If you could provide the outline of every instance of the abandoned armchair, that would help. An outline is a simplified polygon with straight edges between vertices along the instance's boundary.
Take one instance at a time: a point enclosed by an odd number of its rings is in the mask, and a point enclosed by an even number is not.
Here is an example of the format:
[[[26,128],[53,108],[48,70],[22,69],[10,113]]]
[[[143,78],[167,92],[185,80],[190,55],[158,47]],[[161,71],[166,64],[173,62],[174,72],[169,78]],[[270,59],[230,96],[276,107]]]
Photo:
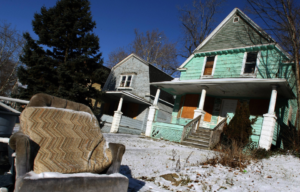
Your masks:
[[[20,131],[11,136],[9,146],[16,151],[16,175],[15,192],[41,192],[71,192],[82,191],[97,192],[95,191],[116,192],[127,191],[128,185],[128,178],[119,173],[122,157],[125,151],[125,146],[121,144],[109,143],[109,148],[100,130],[98,122],[89,107],[84,105],[55,97],[45,94],[37,94],[31,98],[30,102],[20,116]]]

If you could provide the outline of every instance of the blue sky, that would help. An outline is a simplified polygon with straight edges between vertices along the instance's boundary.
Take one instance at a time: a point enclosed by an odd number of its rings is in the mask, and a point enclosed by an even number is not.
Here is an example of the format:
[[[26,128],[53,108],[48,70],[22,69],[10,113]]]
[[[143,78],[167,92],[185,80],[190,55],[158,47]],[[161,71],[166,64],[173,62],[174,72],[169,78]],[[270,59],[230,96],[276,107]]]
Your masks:
[[[178,41],[180,34],[180,23],[178,17],[179,16],[177,6],[192,5],[192,0],[104,0],[91,0],[91,11],[93,16],[93,20],[96,21],[97,27],[94,32],[100,39],[100,50],[103,54],[104,61],[108,59],[108,54],[112,51],[119,47],[125,47],[134,40],[134,29],[137,28],[141,32],[154,29],[158,29],[165,32],[166,36],[172,41]],[[9,23],[14,27],[21,32],[28,31],[35,40],[37,37],[32,30],[31,22],[32,22],[34,13],[38,12],[39,14],[42,6],[51,7],[55,5],[56,0],[2,0],[0,8],[0,21],[5,21]],[[246,4],[246,0],[241,0],[237,1],[229,0],[223,6],[223,11],[217,18],[217,23],[219,23],[236,7],[237,7],[243,10]],[[178,61],[183,62],[182,58]]]

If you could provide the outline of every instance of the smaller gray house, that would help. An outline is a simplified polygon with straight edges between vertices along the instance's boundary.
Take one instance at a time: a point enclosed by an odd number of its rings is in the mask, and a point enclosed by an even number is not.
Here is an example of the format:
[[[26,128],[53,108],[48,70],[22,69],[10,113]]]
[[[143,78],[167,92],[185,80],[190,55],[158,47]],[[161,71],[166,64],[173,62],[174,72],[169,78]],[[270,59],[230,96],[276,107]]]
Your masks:
[[[106,95],[105,103],[102,106],[102,113],[100,120],[102,132],[124,133],[137,134],[139,135],[145,133],[149,109],[153,104],[157,88],[151,85],[152,82],[167,81],[174,80],[171,76],[167,74],[135,54],[132,53],[112,68],[107,80],[102,90]],[[174,101],[174,97],[167,92],[161,91],[159,99],[156,106],[159,108],[155,117],[158,121],[163,122],[170,123],[172,115],[172,110]]]

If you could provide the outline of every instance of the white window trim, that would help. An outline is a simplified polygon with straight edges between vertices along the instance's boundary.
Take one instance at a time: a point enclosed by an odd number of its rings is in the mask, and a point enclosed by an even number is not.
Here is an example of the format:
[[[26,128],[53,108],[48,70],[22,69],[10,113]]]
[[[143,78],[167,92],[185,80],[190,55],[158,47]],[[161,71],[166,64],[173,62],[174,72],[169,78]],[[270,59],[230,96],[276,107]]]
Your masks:
[[[256,65],[254,73],[248,74],[250,73],[244,73],[244,70],[246,63],[247,56],[248,52],[245,52],[244,54],[242,66],[241,73],[240,75],[242,76],[251,77],[256,77],[258,69],[260,63],[261,55],[261,51],[258,51],[257,56]]]
[[[134,89],[132,88],[132,84],[134,76],[135,75],[129,74],[131,75],[120,75],[120,81],[119,79],[118,89]],[[125,76],[126,76],[125,83],[124,85],[126,86],[122,87],[120,85],[122,81],[122,77]],[[127,79],[128,81],[128,76],[131,76],[131,81],[129,87],[126,87]]]
[[[204,59],[202,69],[201,77],[203,77],[204,72],[207,59],[207,56],[205,56]]]
[[[218,56],[216,55],[215,57],[214,64],[212,72],[212,75],[210,76],[214,76],[214,74],[217,62]]]
[[[202,70],[201,77],[204,78],[208,78],[213,77],[215,70],[217,61],[218,55],[215,55],[214,63],[212,71],[212,74],[210,75],[204,75],[205,68],[207,59],[207,56],[205,56],[204,61],[202,68]]]
[[[244,55],[243,59],[242,64],[241,74],[239,75],[243,75],[244,74],[244,70],[247,56],[247,52],[245,52]]]

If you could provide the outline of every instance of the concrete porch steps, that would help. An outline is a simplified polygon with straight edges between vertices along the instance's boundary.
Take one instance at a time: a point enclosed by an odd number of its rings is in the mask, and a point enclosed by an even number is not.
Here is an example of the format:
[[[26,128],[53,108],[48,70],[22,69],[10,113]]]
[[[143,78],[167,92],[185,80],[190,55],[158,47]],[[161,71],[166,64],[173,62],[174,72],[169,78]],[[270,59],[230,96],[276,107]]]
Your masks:
[[[198,148],[205,149],[209,149],[209,144],[210,140],[211,130],[209,130],[204,128],[200,128],[194,133],[193,133],[190,135],[185,139],[181,143],[181,144]]]

